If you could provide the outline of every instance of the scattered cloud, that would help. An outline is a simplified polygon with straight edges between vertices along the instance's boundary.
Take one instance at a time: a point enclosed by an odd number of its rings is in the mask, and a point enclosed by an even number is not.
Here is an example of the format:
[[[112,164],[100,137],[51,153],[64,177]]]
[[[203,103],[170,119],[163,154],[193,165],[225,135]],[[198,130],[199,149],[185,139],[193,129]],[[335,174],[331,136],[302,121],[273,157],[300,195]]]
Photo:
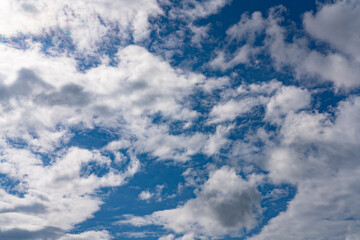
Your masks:
[[[182,233],[189,238],[189,235],[219,237],[230,233],[239,234],[245,229],[249,230],[253,228],[257,225],[257,219],[262,210],[259,205],[260,195],[256,187],[261,180],[261,176],[252,175],[248,180],[243,179],[232,169],[228,167],[223,167],[212,173],[195,198],[188,201],[182,206],[173,209],[155,212],[151,215],[142,217],[128,216],[126,220],[119,221],[120,224],[131,224],[137,226],[148,225],[152,224],[161,225],[178,233]]]
[[[316,10],[305,12],[300,22],[290,19],[291,13],[283,6],[274,6],[265,11],[241,12],[230,21],[212,20],[211,16],[221,17],[233,2],[228,0],[187,0],[179,2],[168,0],[124,0],[40,1],[2,0],[0,6],[0,239],[11,239],[108,240],[115,236],[131,238],[158,237],[163,240],[211,239],[246,236],[250,240],[275,239],[293,240],[358,239],[359,217],[360,177],[359,150],[360,114],[359,79],[360,53],[359,49],[360,3],[355,0],[343,0],[318,3]],[[72,231],[100,211],[106,200],[100,193],[104,189],[115,189],[128,183],[151,162],[178,169],[179,180],[172,185],[167,182],[158,182],[137,188],[132,200],[143,201],[144,208],[135,213],[129,209],[115,225],[86,229],[82,232]],[[89,136],[98,132],[101,145]],[[87,64],[79,65],[85,55]],[[125,230],[117,233],[114,226]],[[75,142],[80,135],[86,139]],[[289,189],[296,189],[293,197]]]
[[[139,199],[144,200],[148,200],[153,197],[153,194],[148,191],[142,191],[139,195]]]

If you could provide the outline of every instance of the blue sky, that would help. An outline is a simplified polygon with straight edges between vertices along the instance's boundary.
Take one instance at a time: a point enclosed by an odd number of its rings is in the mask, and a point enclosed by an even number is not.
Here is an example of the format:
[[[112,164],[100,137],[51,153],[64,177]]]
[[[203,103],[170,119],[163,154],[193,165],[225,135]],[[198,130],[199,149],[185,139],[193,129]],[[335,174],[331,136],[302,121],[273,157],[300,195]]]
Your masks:
[[[307,1],[175,0],[26,0],[2,0],[0,7],[0,239],[110,240],[114,239],[204,240],[209,239],[286,240],[354,240],[360,238],[360,183],[359,145],[360,119],[360,2],[356,0]]]

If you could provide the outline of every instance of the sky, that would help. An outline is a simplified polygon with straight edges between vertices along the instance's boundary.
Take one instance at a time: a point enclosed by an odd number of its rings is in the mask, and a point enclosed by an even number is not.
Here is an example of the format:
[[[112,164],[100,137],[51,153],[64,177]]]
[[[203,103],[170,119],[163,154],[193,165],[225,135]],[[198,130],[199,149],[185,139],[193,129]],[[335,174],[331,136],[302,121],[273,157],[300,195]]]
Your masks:
[[[360,0],[181,0],[0,0],[0,240],[108,240],[112,239],[205,240],[209,239],[270,240],[360,240],[360,48]]]

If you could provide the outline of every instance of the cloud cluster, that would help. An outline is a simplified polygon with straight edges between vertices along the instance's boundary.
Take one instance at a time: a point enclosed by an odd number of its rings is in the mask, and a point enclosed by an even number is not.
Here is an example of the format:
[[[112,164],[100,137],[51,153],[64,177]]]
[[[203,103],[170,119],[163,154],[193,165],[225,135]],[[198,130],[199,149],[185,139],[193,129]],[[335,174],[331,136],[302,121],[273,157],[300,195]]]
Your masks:
[[[230,124],[232,128],[237,128],[233,121],[237,118],[253,112],[256,106],[264,106],[263,121],[275,127],[276,131],[260,129],[233,145],[233,151],[243,152],[249,151],[249,155],[246,159],[264,170],[268,171],[268,180],[274,184],[290,184],[297,187],[297,194],[290,202],[286,211],[271,219],[258,235],[254,235],[249,239],[355,239],[359,235],[357,218],[359,214],[356,199],[359,192],[358,175],[359,167],[358,160],[359,96],[349,95],[334,108],[321,113],[313,110],[312,97],[318,93],[303,87],[286,86],[276,81],[267,83],[259,84],[240,85],[237,89],[224,91],[221,100],[210,111],[208,124],[214,124],[218,127]],[[209,64],[214,68],[225,71],[241,63],[249,63],[259,52],[264,50],[268,53],[274,67],[279,71],[283,71],[289,67],[301,86],[310,87],[328,81],[333,83],[336,91],[341,88],[351,91],[359,86],[357,43],[358,38],[357,19],[358,2],[354,1],[338,1],[322,5],[316,13],[305,13],[304,18],[305,29],[312,37],[330,44],[329,49],[319,50],[310,48],[308,36],[294,36],[292,40],[288,40],[288,30],[283,24],[283,7],[271,8],[266,19],[258,12],[243,15],[239,23],[230,28],[227,32],[229,41],[238,42],[240,47],[232,54],[226,50],[217,52],[217,57]],[[139,226],[150,224],[161,225],[178,233],[184,233],[184,238],[195,239],[203,234],[210,238],[231,234],[231,230],[224,228],[220,230],[215,227],[202,230],[211,225],[213,220],[219,221],[216,226],[220,226],[221,216],[213,218],[197,213],[195,209],[201,209],[205,213],[207,204],[212,198],[205,194],[208,184],[212,180],[214,175],[210,175],[201,192],[193,199],[175,209],[160,211],[144,217],[131,217],[124,222]],[[253,153],[251,144],[260,140],[264,145],[261,160]],[[259,46],[255,45],[255,39],[264,36],[263,45]],[[175,239],[175,235],[167,235],[163,239]],[[202,201],[201,207],[196,204],[198,199]],[[342,29],[334,26],[347,26]],[[310,84],[309,79],[316,81]],[[339,34],[333,33],[340,30]]]
[[[77,68],[77,61],[72,57],[59,54],[47,55],[42,50],[43,45],[27,39],[28,49],[19,49],[5,42],[0,45],[0,170],[1,178],[0,203],[0,239],[58,239],[62,240],[83,239],[111,239],[110,233],[102,229],[75,234],[69,233],[76,225],[93,216],[104,201],[98,194],[102,188],[123,186],[140,170],[142,164],[137,156],[142,153],[157,160],[171,160],[180,165],[198,154],[208,158],[203,174],[198,173],[196,167],[183,170],[184,186],[195,188],[195,197],[180,204],[175,208],[157,211],[145,216],[127,215],[117,223],[138,226],[158,225],[170,232],[159,239],[215,239],[230,235],[238,238],[259,226],[260,232],[248,239],[306,240],[341,239],[351,240],[359,237],[359,225],[360,166],[358,159],[360,138],[360,98],[357,92],[360,82],[359,21],[360,6],[358,1],[337,1],[320,5],[317,11],[305,13],[302,22],[304,29],[289,28],[284,20],[286,8],[279,6],[271,8],[265,16],[259,12],[239,14],[240,21],[226,30],[224,42],[214,52],[213,59],[206,65],[225,74],[242,64],[246,68],[258,67],[268,60],[276,74],[291,74],[297,81],[280,81],[272,78],[238,83],[237,74],[212,78],[176,67],[139,44],[149,36],[152,28],[148,19],[164,14],[170,22],[179,21],[185,28],[175,33],[182,37],[173,41],[173,32],[153,44],[172,57],[171,48],[179,48],[178,41],[189,34],[192,47],[201,47],[201,41],[209,36],[211,25],[197,26],[196,21],[217,13],[231,1],[224,0],[200,1],[187,0],[173,6],[171,1],[142,0],[130,1],[121,0],[45,1],[4,0],[0,4],[0,34],[2,39],[29,36],[44,36],[54,31],[62,31],[73,41],[78,51],[92,51],[101,45],[104,37],[116,28],[120,38],[132,39],[133,44],[119,47],[114,54],[116,61],[109,65],[109,59],[101,58],[99,65],[81,72]],[[274,202],[288,193],[280,187],[287,184],[296,188],[296,194],[288,203],[287,208],[261,226],[264,211],[269,207],[261,205],[270,197]],[[72,139],[78,132],[97,131],[111,131],[113,137],[100,148],[74,146]],[[342,99],[321,109],[313,103],[316,96],[325,102],[320,85],[335,95],[342,91]],[[154,192],[142,188],[138,197],[145,204],[154,199],[160,202],[164,185],[158,184]],[[259,190],[265,183],[276,190],[264,193]],[[199,95],[207,99],[194,103]],[[143,234],[128,233],[128,236],[147,236]],[[166,44],[158,43],[167,38]]]
[[[119,25],[121,32],[121,36],[126,38],[133,37],[135,41],[140,41],[147,37],[149,33],[149,25],[148,21],[149,17],[160,15],[162,11],[156,0],[138,0],[129,2],[122,0],[111,1],[107,0],[86,1],[50,1],[42,0],[40,1],[6,0],[1,2],[0,7],[0,35],[7,37],[11,37],[25,35],[35,36],[48,33],[49,31],[59,29],[67,34],[74,42],[79,50],[90,50],[97,47],[97,44],[101,42],[102,38],[110,31],[113,24]]]
[[[210,174],[209,179],[205,182],[200,191],[195,198],[188,201],[182,206],[173,209],[155,212],[151,215],[142,217],[128,216],[126,220],[119,221],[120,225],[128,223],[138,226],[153,224],[161,225],[178,233],[187,233],[182,239],[194,239],[194,237],[207,236],[215,237],[230,233],[236,235],[245,230],[249,230],[255,227],[261,210],[259,205],[260,195],[256,187],[262,177],[255,175],[249,176],[249,179],[245,180],[232,169],[228,167],[223,167]]]
[[[336,51],[329,49],[325,51],[321,51],[311,48],[309,42],[314,39],[307,38],[306,35],[301,35],[295,34],[289,42],[288,37],[291,33],[284,24],[284,13],[287,10],[282,6],[274,7],[270,9],[267,17],[262,16],[261,12],[255,12],[250,15],[246,13],[243,14],[240,21],[228,29],[226,33],[228,45],[235,42],[238,45],[235,51],[230,52],[227,48],[221,49],[217,49],[215,57],[210,61],[209,65],[212,69],[225,71],[239,65],[255,65],[259,63],[259,55],[264,53],[269,55],[273,62],[274,67],[279,71],[290,68],[297,79],[315,79],[318,81],[329,81],[333,82],[336,88],[350,88],[359,86],[359,73],[358,32],[356,28],[358,24],[357,17],[359,10],[359,5],[357,1],[336,1],[335,3],[323,5],[318,12],[314,15],[309,12],[305,13],[303,23],[306,32],[316,39],[330,44]]]
[[[333,122],[330,116],[325,114],[312,114],[303,112],[295,114],[290,112],[286,117],[285,122],[281,127],[280,144],[268,150],[269,158],[267,165],[269,176],[276,183],[291,183],[297,186],[298,193],[290,203],[287,211],[272,219],[269,224],[265,226],[261,234],[250,239],[344,239],[345,237],[356,236],[358,227],[358,222],[355,217],[360,213],[355,200],[359,197],[359,181],[358,177],[359,167],[358,159],[359,151],[359,140],[356,133],[359,126],[358,120],[359,116],[359,98],[355,97],[340,103],[337,109],[336,118]]]
[[[136,153],[149,152],[158,157],[185,160],[202,149],[208,137],[200,135],[188,136],[172,136],[167,125],[152,123],[153,115],[159,114],[170,121],[190,122],[197,114],[183,105],[184,98],[191,92],[193,87],[202,82],[205,77],[175,69],[139,46],[129,46],[118,51],[120,63],[115,67],[103,65],[83,73],[77,71],[75,61],[66,57],[51,57],[42,54],[35,44],[31,49],[24,51],[2,45],[0,70],[1,76],[1,138],[0,145],[1,157],[0,170],[13,185],[9,190],[18,193],[13,194],[3,190],[0,205],[0,221],[5,223],[0,230],[6,236],[27,235],[30,239],[38,236],[42,239],[59,237],[74,226],[90,217],[98,210],[102,202],[96,195],[96,191],[102,188],[122,185],[139,170],[140,164],[136,157]],[[111,130],[121,134],[121,138],[98,150],[88,150],[75,147],[66,147],[75,131],[91,129],[96,127]],[[98,166],[106,172],[100,175],[90,169],[94,165]],[[84,239],[85,233],[79,236],[65,235],[64,239]],[[99,231],[99,239],[107,238],[105,233]],[[106,157],[112,153],[115,158]],[[183,146],[179,146],[178,142],[183,142]],[[118,150],[126,151],[125,155]]]

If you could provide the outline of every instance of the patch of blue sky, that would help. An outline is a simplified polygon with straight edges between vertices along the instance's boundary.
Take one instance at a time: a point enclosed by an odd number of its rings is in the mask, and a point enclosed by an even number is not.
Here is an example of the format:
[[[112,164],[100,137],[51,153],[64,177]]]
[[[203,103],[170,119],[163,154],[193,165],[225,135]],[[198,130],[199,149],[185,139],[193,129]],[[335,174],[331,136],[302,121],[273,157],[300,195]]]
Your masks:
[[[10,177],[6,174],[0,174],[0,185],[1,189],[2,189],[8,193],[19,197],[22,198],[24,197],[26,193],[20,189],[19,188],[19,184],[21,184],[21,181]]]
[[[115,67],[118,62],[116,55],[119,47],[127,45],[131,43],[131,39],[128,39],[121,36],[118,24],[112,23],[108,23],[109,30],[104,34],[96,45],[95,49],[91,49],[92,52],[79,50],[71,36],[70,31],[58,28],[52,28],[45,32],[36,35],[28,34],[21,34],[11,37],[0,37],[0,43],[5,43],[17,48],[24,49],[28,49],[30,45],[28,41],[30,40],[41,45],[41,50],[44,54],[56,57],[64,54],[73,56],[77,62],[77,66],[78,70],[83,71],[96,67],[102,63],[102,58],[106,56],[110,60],[108,64]]]
[[[75,146],[80,148],[93,149],[99,149],[105,146],[110,142],[119,138],[118,133],[113,130],[100,128],[101,127],[96,127],[92,129],[78,130],[73,130],[72,132],[73,136],[69,141],[66,146]]]
[[[307,0],[299,4],[295,1],[281,1],[283,0],[269,1],[257,0],[252,2],[240,1],[232,1],[231,4],[224,6],[219,13],[208,16],[210,17],[197,19],[193,24],[198,27],[203,26],[209,26],[208,36],[201,41],[201,46],[191,43],[191,31],[186,27],[188,23],[182,21],[169,19],[165,16],[161,16],[152,21],[158,25],[159,31],[155,34],[150,35],[153,39],[149,47],[150,51],[158,52],[159,45],[168,50],[173,50],[174,54],[171,60],[171,64],[187,68],[192,70],[197,71],[209,76],[215,76],[224,74],[220,72],[216,73],[203,64],[206,64],[209,62],[213,56],[215,49],[225,45],[234,51],[240,43],[233,43],[229,45],[226,40],[227,38],[226,31],[240,20],[242,14],[247,13],[251,14],[255,11],[260,11],[265,18],[270,8],[279,5],[283,5],[287,10],[286,15],[289,22],[286,23],[289,27],[293,21],[299,27],[301,27],[302,19],[302,14],[306,11],[316,10],[316,3],[311,0]],[[166,42],[173,38],[173,45],[167,46]],[[175,1],[174,9],[181,6]],[[259,44],[263,39],[259,38],[258,40]],[[227,72],[234,72],[234,68]],[[203,71],[205,67],[207,71]]]
[[[284,212],[287,210],[288,204],[295,197],[297,190],[295,186],[289,185],[285,185],[276,186],[272,184],[265,184],[258,187],[259,190],[262,195],[261,205],[262,209],[262,216],[257,227],[246,233],[241,239],[245,239],[251,236],[256,235],[261,232],[262,228],[267,225],[269,221],[273,218],[277,216],[282,212]]]
[[[120,225],[116,224],[117,220],[121,220],[121,216],[128,215],[142,216],[150,214],[156,211],[171,209],[183,204],[188,200],[195,197],[194,190],[195,186],[186,186],[186,182],[182,174],[187,169],[192,168],[201,173],[205,169],[208,164],[214,164],[220,167],[224,164],[223,158],[221,161],[200,154],[192,157],[190,162],[183,164],[177,164],[171,161],[158,161],[149,155],[145,154],[137,156],[142,163],[142,169],[125,185],[115,189],[111,188],[100,189],[98,193],[104,203],[99,211],[95,213],[93,217],[78,225],[71,233],[78,233],[87,230],[94,230],[105,229],[111,233],[117,239],[133,239],[135,235],[141,239],[156,239],[160,236],[168,233],[166,230],[158,226],[152,226],[136,227],[128,225]],[[275,200],[269,196],[276,186],[268,184],[259,188],[263,196],[262,207],[264,210],[264,215],[259,226],[240,239],[244,239],[247,236],[258,233],[267,222],[282,211],[286,210],[286,205],[292,198],[295,194],[293,186],[278,186],[277,189],[282,189],[289,193]],[[114,134],[98,129],[91,129],[93,130],[79,132],[75,134],[68,144],[74,146],[91,149],[100,149],[115,138]],[[106,173],[104,168],[95,164],[90,164],[83,169],[85,174],[94,174],[101,176]],[[147,200],[141,200],[138,195],[143,191],[148,191],[154,195]],[[238,135],[243,133],[234,132],[233,140],[242,139]],[[160,192],[157,192],[157,186],[163,186]],[[239,239],[228,236],[222,239]],[[247,128],[253,125],[248,123]],[[121,152],[126,156],[126,151]],[[202,181],[207,177],[203,176]],[[108,156],[113,159],[113,155]],[[239,173],[244,177],[246,175]]]
[[[76,233],[91,229],[106,229],[117,239],[133,239],[132,237],[124,235],[124,233],[135,232],[145,232],[156,233],[155,236],[146,235],[143,239],[157,239],[162,233],[165,235],[167,231],[157,226],[146,226],[138,228],[130,225],[117,224],[117,221],[121,220],[124,215],[131,215],[142,216],[150,214],[155,211],[163,210],[177,207],[178,205],[195,196],[193,192],[194,187],[184,187],[185,183],[182,173],[185,171],[186,167],[182,165],[177,165],[170,162],[151,161],[151,157],[145,154],[137,156],[142,162],[142,169],[126,185],[113,189],[106,188],[102,189],[100,196],[103,196],[104,203],[101,207],[101,210],[95,213],[94,217],[78,225],[71,233]],[[147,200],[141,200],[138,195],[143,191],[148,191],[154,195]]]
[[[15,37],[11,37],[1,36],[0,34],[0,44],[7,44],[12,46],[13,48],[25,50],[29,48],[29,45],[27,41],[25,41],[29,39],[29,35],[21,34],[20,34]]]

